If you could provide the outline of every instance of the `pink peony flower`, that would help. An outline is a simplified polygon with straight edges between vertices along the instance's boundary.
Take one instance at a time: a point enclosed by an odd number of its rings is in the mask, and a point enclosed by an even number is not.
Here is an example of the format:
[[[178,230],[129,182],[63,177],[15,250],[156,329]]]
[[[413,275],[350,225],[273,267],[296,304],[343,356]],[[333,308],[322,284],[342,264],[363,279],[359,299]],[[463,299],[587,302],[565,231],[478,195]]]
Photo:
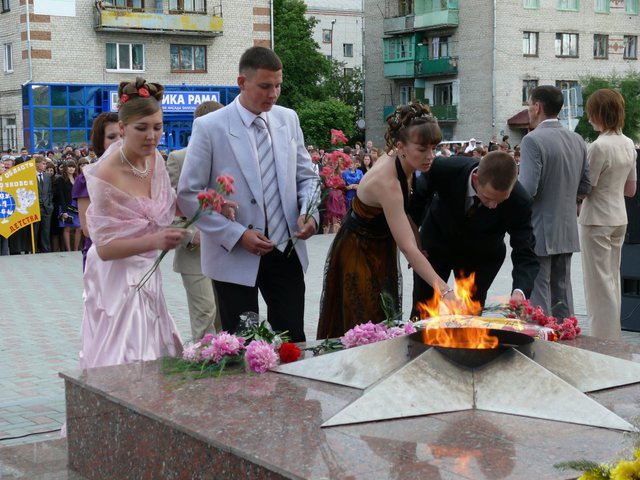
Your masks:
[[[274,345],[268,343],[262,340],[253,340],[246,348],[245,360],[250,370],[257,373],[263,373],[277,365],[278,355],[276,354]]]
[[[184,347],[182,355],[182,359],[189,361],[199,361],[199,354],[198,349],[200,345],[199,342],[195,344],[190,344]]]
[[[378,342],[387,338],[387,328],[382,324],[374,324],[370,321],[365,324],[356,325],[355,327],[345,333],[344,337],[341,337],[341,341],[345,348],[351,348],[362,345]]]

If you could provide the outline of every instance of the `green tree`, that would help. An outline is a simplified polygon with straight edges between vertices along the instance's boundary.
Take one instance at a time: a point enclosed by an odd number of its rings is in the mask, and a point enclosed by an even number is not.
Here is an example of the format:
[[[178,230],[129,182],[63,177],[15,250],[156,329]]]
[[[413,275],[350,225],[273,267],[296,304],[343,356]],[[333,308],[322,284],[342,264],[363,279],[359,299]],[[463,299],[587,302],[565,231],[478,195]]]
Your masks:
[[[329,75],[331,70],[331,62],[319,51],[319,47],[312,37],[312,31],[317,22],[315,18],[305,18],[306,4],[300,0],[274,0],[274,49],[282,61],[284,77],[279,104],[297,110],[301,104],[310,99],[322,99],[323,90],[321,80]]]
[[[607,78],[589,77],[581,82],[583,86],[582,91],[584,105],[586,105],[587,100],[592,93],[601,88],[612,88],[620,91],[625,100],[625,124],[623,129],[623,133],[635,141],[640,140],[640,77],[636,74],[629,74],[621,77],[616,75]],[[576,132],[588,140],[595,140],[598,136],[598,132],[594,131],[589,122],[585,111],[576,128]]]
[[[306,144],[312,144],[317,147],[331,148],[330,133],[331,129],[335,129],[342,130],[349,140],[354,135],[355,127],[353,120],[353,108],[336,99],[329,99],[327,100],[310,100],[302,104],[297,111],[305,137]]]

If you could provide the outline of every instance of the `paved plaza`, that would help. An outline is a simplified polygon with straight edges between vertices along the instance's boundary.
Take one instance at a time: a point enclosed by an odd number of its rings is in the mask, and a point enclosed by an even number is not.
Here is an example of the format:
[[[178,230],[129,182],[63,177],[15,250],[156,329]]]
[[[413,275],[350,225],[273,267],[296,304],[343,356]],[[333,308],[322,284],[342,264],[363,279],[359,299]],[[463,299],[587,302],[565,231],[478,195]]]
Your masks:
[[[78,365],[79,333],[82,316],[82,285],[81,256],[79,252],[0,257],[0,269],[2,281],[2,297],[0,301],[0,420],[0,448],[59,437],[59,428],[65,420],[64,382],[57,376],[59,371],[76,369]],[[306,278],[307,285],[305,327],[308,339],[314,339],[315,335],[326,254],[334,235],[317,235],[308,241],[310,253],[310,266]],[[180,276],[172,271],[172,254],[161,265],[167,303],[184,340],[188,339],[190,329],[185,295]],[[489,303],[497,303],[508,295],[511,286],[510,261],[506,261],[489,293]],[[573,268],[573,280],[576,314],[584,324],[585,312],[580,255],[574,255]],[[401,258],[404,275],[404,312],[410,311],[412,279],[405,260]],[[625,341],[639,343],[640,334],[624,332]]]

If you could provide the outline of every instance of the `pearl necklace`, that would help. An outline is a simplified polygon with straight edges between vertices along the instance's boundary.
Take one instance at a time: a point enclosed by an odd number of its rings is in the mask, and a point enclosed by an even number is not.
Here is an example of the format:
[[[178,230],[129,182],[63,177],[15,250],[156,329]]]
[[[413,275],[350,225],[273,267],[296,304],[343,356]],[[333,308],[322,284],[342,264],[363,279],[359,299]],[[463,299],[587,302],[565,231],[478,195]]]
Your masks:
[[[133,174],[137,177],[143,179],[149,175],[150,171],[150,166],[147,158],[145,158],[145,167],[143,171],[135,167],[128,159],[124,153],[122,146],[120,149],[120,154],[123,165],[126,161],[126,163],[130,168]]]

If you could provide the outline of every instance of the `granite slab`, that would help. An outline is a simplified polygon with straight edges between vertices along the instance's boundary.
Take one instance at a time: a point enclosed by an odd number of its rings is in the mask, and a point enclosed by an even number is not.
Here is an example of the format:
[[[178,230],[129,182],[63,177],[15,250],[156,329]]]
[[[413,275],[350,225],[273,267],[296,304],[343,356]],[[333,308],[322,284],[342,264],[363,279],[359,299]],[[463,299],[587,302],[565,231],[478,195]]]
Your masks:
[[[632,445],[621,431],[474,410],[328,428],[319,426],[361,395],[363,390],[270,372],[262,375],[249,375],[240,370],[219,377],[194,380],[163,373],[161,361],[61,373],[66,389],[69,467],[87,478],[173,478],[346,479],[561,479],[576,478],[577,472],[556,470],[552,464],[584,458],[601,462],[617,459]],[[593,393],[591,397],[630,422],[640,415],[640,383]],[[584,336],[568,344],[640,362],[640,347],[616,342],[604,342]]]

